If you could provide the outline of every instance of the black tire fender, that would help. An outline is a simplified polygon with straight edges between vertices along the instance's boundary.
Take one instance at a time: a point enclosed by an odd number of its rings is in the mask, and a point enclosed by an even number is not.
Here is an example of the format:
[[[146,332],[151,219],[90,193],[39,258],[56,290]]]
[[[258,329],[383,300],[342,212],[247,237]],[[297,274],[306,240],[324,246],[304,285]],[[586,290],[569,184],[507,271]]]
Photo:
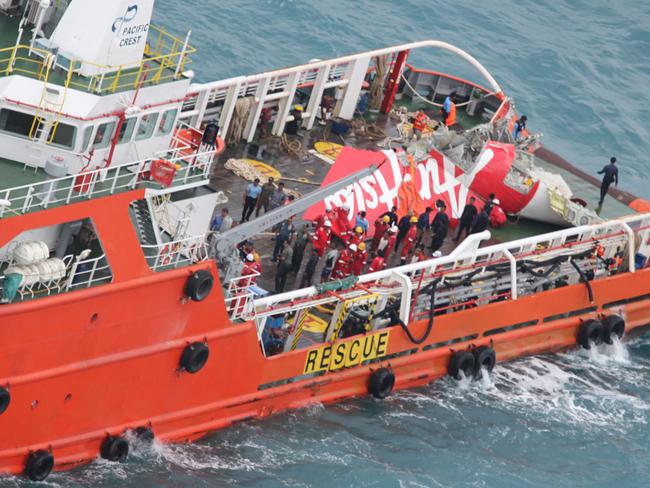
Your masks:
[[[368,385],[368,392],[374,397],[378,399],[384,399],[392,392],[395,381],[394,373],[389,368],[381,368],[376,370],[370,375]]]
[[[153,430],[149,427],[142,426],[133,430],[133,433],[138,440],[144,443],[149,444],[153,442],[155,437]]]
[[[475,361],[474,355],[470,352],[465,350],[461,350],[453,353],[448,364],[448,372],[451,377],[457,380],[461,380],[463,376],[461,372],[463,373],[465,377],[471,377],[474,375]]]
[[[602,320],[602,341],[609,345],[613,344],[613,336],[616,335],[620,339],[622,338],[625,332],[625,323],[624,319],[617,315],[609,315]]]
[[[9,390],[3,387],[0,387],[0,415],[2,415],[7,409],[8,408],[11,401],[11,396]]]
[[[590,319],[585,321],[580,325],[577,336],[577,344],[583,348],[589,350],[592,344],[599,344],[602,342],[603,332],[603,324],[598,320],[594,319]]]
[[[128,442],[124,437],[118,436],[108,436],[103,442],[101,446],[100,453],[101,457],[109,461],[116,462],[124,462],[128,456],[129,448]]]
[[[214,279],[211,273],[206,270],[198,270],[189,277],[186,283],[184,291],[185,295],[194,301],[201,302],[209,296],[214,284]]]
[[[24,471],[26,476],[31,480],[37,482],[43,481],[48,477],[52,470],[54,465],[54,457],[50,452],[43,450],[37,450],[30,453],[27,460]]]
[[[474,371],[474,377],[477,379],[481,378],[483,369],[487,370],[488,373],[491,373],[496,363],[496,353],[491,347],[487,346],[479,346],[473,350],[474,360],[475,358]]]
[[[209,356],[209,349],[207,345],[202,342],[193,342],[195,343],[188,344],[183,351],[180,360],[180,368],[191,374],[197,373],[199,371],[204,367],[208,360]]]

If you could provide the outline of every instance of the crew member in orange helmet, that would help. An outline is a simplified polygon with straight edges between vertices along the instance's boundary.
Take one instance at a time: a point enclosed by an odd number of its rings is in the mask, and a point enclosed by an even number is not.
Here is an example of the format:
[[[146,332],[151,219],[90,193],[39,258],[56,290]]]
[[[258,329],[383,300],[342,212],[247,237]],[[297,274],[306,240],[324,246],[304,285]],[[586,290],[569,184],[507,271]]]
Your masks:
[[[368,257],[368,253],[366,249],[366,243],[362,242],[358,244],[356,253],[354,253],[352,267],[352,272],[355,276],[359,276],[363,273],[363,269],[367,262]]]
[[[357,245],[364,241],[365,241],[365,234],[362,227],[360,226],[356,226],[354,230],[354,231],[350,237],[349,243],[351,244],[355,244]]]

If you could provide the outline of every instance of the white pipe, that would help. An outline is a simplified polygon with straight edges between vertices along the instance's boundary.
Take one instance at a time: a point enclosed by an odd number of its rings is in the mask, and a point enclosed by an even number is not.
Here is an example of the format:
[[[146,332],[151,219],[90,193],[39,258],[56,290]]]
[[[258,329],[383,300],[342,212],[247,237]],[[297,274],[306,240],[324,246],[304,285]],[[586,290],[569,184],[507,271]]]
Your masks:
[[[630,226],[625,222],[620,222],[621,226],[626,233],[628,238],[628,264],[629,272],[633,274],[636,270],[635,255],[636,254],[635,247],[635,241],[634,232]]]
[[[392,277],[403,285],[400,307],[400,318],[405,324],[409,324],[410,314],[411,300],[413,285],[410,278],[397,269],[392,269]]]
[[[32,37],[30,45],[30,50],[29,54],[31,55],[38,32],[42,27],[43,22],[46,11],[51,5],[51,0],[40,0],[39,5],[39,10],[37,20],[34,28]]]
[[[179,73],[189,45],[190,36],[192,31],[188,30],[182,49],[179,58],[175,72],[175,74],[174,79],[178,78]]]

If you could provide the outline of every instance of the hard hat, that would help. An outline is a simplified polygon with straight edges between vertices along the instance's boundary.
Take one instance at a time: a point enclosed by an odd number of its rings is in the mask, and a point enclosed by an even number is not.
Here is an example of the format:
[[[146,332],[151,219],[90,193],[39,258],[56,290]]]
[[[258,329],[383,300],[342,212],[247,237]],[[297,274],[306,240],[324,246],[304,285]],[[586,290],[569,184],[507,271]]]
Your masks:
[[[253,262],[254,260],[255,259],[253,254],[251,253],[250,253],[246,255],[246,260],[250,262]]]
[[[398,227],[394,225],[389,229],[389,231],[394,233],[398,231]]]
[[[387,223],[390,222],[390,217],[387,215],[386,215],[382,218],[383,222]]]
[[[356,234],[357,233],[362,234],[363,232],[363,228],[360,226],[356,226],[354,230]]]
[[[358,250],[363,251],[366,249],[366,244],[364,242],[360,242],[358,246]]]
[[[442,256],[442,252],[438,250],[434,252],[433,255],[434,258],[438,258]]]
[[[493,201],[493,204],[498,205],[500,205],[500,200],[497,198],[496,197]]]
[[[298,104],[294,105],[294,110],[302,112],[303,110],[304,112],[304,107],[302,105]]]
[[[333,209],[332,208],[330,203],[326,203],[325,205],[325,209],[328,213],[329,212]]]
[[[357,245],[353,243],[349,245],[349,249],[353,251],[357,251]]]
[[[324,225],[324,226],[330,228],[328,227],[332,227],[332,225],[331,221],[327,220],[325,220]]]
[[[417,223],[418,221],[417,217],[413,216],[412,216],[409,221],[411,223]]]

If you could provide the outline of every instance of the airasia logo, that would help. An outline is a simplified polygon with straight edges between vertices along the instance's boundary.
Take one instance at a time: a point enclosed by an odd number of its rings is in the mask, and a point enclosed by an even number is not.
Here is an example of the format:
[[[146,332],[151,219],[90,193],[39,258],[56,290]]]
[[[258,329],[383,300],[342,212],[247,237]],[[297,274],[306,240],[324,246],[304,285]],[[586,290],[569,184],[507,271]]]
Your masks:
[[[372,221],[394,206],[398,207],[400,215],[410,210],[420,214],[427,205],[433,207],[436,200],[441,199],[447,206],[450,217],[457,219],[462,213],[470,192],[455,176],[457,170],[454,165],[441,154],[433,152],[428,159],[415,164],[415,169],[411,177],[411,166],[404,166],[393,151],[386,151],[375,153],[345,148],[325,180],[324,185],[334,181],[345,175],[366,167],[371,163],[379,164],[385,157],[386,161],[375,173],[325,198],[324,203],[341,207],[347,205],[350,209],[347,219],[352,220],[358,211],[366,210],[368,219]],[[322,203],[311,208],[306,214],[306,218],[314,218],[324,210]]]

